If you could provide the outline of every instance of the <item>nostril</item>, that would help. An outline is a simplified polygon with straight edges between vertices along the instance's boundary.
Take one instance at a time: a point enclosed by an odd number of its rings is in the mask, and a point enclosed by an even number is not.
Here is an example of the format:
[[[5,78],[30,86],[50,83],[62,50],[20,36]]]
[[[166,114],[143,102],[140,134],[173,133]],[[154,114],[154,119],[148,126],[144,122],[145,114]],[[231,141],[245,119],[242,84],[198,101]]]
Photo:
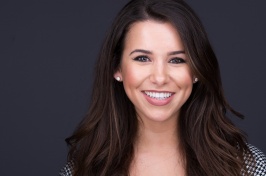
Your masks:
[[[169,75],[160,73],[156,72],[158,73],[153,74],[150,76],[150,80],[154,83],[159,84],[163,84],[167,82],[168,80],[168,76]]]

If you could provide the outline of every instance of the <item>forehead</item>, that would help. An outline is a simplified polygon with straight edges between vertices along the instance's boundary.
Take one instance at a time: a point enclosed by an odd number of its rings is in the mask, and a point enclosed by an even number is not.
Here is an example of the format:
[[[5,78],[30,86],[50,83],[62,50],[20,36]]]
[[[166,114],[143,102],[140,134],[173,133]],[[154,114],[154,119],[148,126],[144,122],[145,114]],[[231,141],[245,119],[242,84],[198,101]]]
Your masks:
[[[145,20],[147,21],[142,21],[133,23],[130,27],[126,35],[125,39],[125,43],[124,49],[135,47],[143,47],[147,49],[169,49],[169,50],[173,49],[175,50],[180,49],[184,50],[183,43],[177,30],[171,23],[167,22],[163,22],[151,20]]]

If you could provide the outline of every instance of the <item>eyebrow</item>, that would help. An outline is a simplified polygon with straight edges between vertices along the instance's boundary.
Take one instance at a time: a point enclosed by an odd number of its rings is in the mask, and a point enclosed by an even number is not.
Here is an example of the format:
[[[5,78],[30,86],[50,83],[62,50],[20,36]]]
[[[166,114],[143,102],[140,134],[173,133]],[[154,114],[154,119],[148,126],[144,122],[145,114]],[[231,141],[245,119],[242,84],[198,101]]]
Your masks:
[[[134,53],[138,52],[146,54],[152,54],[152,52],[148,50],[138,49],[134,50],[128,55],[130,55]],[[174,55],[181,54],[185,54],[185,51],[181,50],[179,51],[173,51],[168,53],[168,55]]]

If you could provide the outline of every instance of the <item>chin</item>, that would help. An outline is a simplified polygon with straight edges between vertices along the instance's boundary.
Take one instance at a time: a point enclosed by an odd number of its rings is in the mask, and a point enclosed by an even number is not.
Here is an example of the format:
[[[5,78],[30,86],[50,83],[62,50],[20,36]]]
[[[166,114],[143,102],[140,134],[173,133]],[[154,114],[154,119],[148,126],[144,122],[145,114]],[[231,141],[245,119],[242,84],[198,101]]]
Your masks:
[[[178,116],[177,114],[173,115],[174,114],[158,113],[150,113],[152,114],[148,114],[140,117],[142,120],[146,120],[145,119],[151,122],[153,121],[154,122],[161,122],[172,121],[176,120]]]

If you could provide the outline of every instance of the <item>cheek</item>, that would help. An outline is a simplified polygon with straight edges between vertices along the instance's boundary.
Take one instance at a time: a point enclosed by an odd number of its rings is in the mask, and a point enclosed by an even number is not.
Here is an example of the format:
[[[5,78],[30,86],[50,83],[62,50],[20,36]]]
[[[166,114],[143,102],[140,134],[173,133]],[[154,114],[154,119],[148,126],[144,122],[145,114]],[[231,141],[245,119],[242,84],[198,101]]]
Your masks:
[[[142,69],[139,69],[132,66],[125,65],[122,70],[122,74],[123,82],[125,89],[129,89],[133,87],[137,87],[140,82],[141,82],[141,77],[142,79],[141,75],[142,75],[140,70]]]
[[[189,69],[182,69],[175,73],[175,79],[177,83],[181,86],[186,87],[191,87],[193,83],[193,79],[192,81],[193,78],[191,73]]]

